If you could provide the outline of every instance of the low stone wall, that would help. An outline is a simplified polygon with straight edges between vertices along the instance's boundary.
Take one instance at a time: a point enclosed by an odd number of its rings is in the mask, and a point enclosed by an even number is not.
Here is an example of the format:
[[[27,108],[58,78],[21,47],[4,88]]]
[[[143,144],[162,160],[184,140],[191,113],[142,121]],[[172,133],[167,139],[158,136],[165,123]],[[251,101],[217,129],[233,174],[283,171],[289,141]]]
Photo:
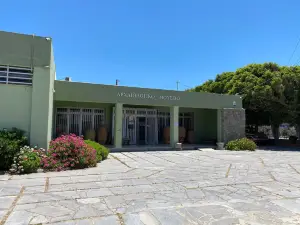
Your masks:
[[[222,110],[222,119],[223,139],[225,144],[229,141],[236,139],[245,137],[245,127],[246,123],[245,110],[243,109],[227,108]]]

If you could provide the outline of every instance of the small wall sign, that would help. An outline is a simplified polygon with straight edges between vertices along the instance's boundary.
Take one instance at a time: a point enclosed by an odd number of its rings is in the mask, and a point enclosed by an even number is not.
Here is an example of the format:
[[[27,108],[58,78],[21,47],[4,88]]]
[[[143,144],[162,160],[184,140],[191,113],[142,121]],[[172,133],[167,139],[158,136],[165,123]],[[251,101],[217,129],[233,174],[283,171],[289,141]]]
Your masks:
[[[126,93],[128,92],[118,92],[117,95],[118,97],[133,98],[147,99],[158,100],[165,100],[174,101],[178,101],[181,99],[179,98],[181,97],[177,96],[154,95],[147,93],[136,93],[132,92]]]

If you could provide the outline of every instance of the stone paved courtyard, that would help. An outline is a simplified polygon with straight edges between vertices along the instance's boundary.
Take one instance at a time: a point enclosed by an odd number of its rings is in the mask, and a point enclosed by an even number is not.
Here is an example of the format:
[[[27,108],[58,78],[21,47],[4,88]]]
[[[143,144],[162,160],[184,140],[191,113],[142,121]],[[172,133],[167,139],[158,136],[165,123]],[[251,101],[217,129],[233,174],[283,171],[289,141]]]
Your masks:
[[[116,153],[110,154],[109,159],[99,164],[97,168],[75,171],[40,173],[18,176],[12,176],[4,175],[0,176],[0,224],[40,224],[67,225],[82,224],[123,225],[208,224],[219,225],[236,224],[300,224],[300,152],[277,152],[267,151],[245,152],[211,151],[162,151],[160,152],[146,152]]]

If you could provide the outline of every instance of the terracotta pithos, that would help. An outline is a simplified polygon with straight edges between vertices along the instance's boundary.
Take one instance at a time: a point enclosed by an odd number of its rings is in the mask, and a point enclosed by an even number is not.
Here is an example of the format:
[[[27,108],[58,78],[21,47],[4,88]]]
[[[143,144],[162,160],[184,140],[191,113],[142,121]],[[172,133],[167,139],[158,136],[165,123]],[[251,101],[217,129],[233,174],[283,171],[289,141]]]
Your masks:
[[[164,137],[164,143],[166,144],[170,144],[170,127],[165,127],[164,130],[164,134],[163,139]],[[181,144],[184,140],[186,135],[186,129],[183,127],[179,127],[179,134],[178,139],[179,137],[179,141]]]
[[[188,143],[193,144],[195,143],[195,132],[193,130],[189,130],[187,136]]]
[[[165,145],[166,144],[170,144],[170,127],[165,127],[164,130],[163,137]]]
[[[179,142],[182,143],[184,142],[186,134],[186,129],[183,127],[179,127]]]
[[[106,127],[99,127],[97,131],[97,139],[100,144],[104,145],[106,143],[107,139],[107,131]]]

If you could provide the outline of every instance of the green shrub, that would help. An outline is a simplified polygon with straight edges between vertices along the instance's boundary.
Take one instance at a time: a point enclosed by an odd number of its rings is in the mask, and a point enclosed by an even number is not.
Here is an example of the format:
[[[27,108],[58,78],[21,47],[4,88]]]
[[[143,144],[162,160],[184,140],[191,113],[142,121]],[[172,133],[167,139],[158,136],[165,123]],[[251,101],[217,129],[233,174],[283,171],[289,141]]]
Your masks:
[[[257,147],[257,146],[254,141],[251,140],[246,138],[240,138],[242,139],[237,139],[229,142],[227,143],[226,148],[228,150],[233,150],[237,151],[242,150],[247,150],[254,151]]]
[[[1,130],[0,133],[0,170],[5,170],[9,169],[9,168],[13,162],[13,159],[15,155],[19,152],[21,147],[28,144],[27,138],[24,134],[25,132],[21,130],[14,128],[10,129],[12,130]]]
[[[31,148],[27,146],[25,146],[20,149],[20,150],[16,155],[13,160],[13,163],[10,170],[11,173],[19,174],[22,173],[31,173],[36,172],[39,167],[40,169],[41,164],[41,160],[39,152],[35,149]]]
[[[28,152],[23,155],[23,161],[22,165],[25,173],[31,173],[36,172],[38,168],[39,168],[41,164],[41,160],[38,154],[39,153],[33,152]]]
[[[91,147],[95,149],[96,149],[97,153],[97,161],[100,162],[103,158],[103,160],[107,159],[107,157],[109,153],[109,149],[102,145],[96,142],[89,140],[85,140],[86,145],[87,144]]]

